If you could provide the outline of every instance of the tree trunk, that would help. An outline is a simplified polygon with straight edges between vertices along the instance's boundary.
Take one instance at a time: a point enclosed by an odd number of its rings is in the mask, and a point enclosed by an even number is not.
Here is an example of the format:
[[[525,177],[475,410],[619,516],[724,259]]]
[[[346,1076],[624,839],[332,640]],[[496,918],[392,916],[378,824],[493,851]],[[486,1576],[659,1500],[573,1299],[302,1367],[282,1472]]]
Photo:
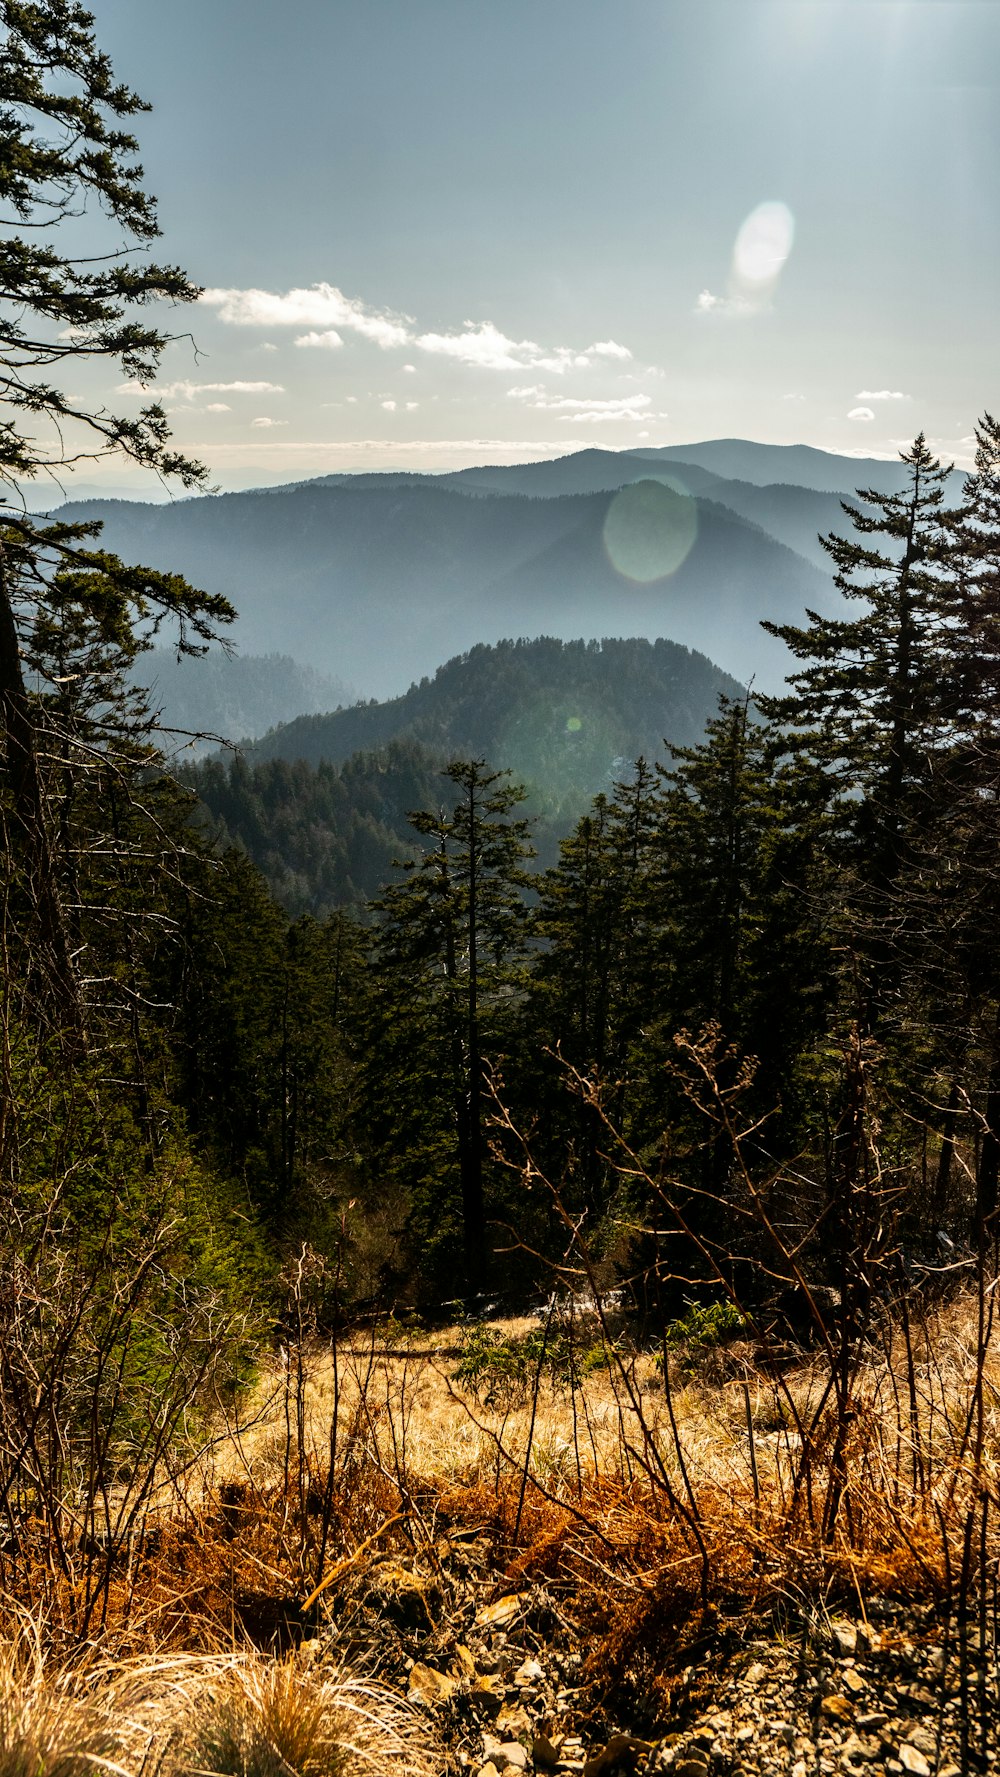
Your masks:
[[[9,593],[6,561],[0,545],[0,727],[5,753],[5,775],[10,801],[8,843],[15,872],[30,912],[25,947],[25,976],[31,1008],[47,1030],[58,1037],[62,1047],[78,1051],[84,1044],[84,1020],[47,829],[31,709],[24,685],[15,621]]]

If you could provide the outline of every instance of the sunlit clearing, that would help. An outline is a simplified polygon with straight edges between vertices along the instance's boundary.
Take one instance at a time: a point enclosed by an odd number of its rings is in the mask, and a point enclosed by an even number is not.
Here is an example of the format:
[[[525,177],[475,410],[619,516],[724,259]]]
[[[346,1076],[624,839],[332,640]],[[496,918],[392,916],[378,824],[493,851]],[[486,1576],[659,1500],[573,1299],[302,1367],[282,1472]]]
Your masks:
[[[645,584],[660,580],[676,572],[688,555],[696,539],[698,525],[696,501],[680,486],[644,479],[620,490],[610,502],[603,529],[604,546],[611,565],[622,576],[634,582]]]

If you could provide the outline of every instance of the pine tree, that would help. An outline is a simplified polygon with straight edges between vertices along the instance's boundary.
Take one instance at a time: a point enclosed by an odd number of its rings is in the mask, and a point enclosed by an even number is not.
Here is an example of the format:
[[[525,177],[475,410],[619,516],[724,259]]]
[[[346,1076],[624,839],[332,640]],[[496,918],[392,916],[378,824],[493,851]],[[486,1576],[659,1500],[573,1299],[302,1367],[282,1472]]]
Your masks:
[[[65,1041],[79,1047],[86,1022],[75,952],[63,902],[44,758],[40,754],[41,693],[70,677],[48,674],[46,644],[54,627],[81,640],[87,632],[133,656],[167,618],[177,619],[179,648],[196,648],[234,614],[226,601],[197,593],[178,577],[124,565],[92,546],[98,526],[37,522],[25,513],[24,483],[57,483],[60,470],[114,452],[192,487],[204,482],[204,469],[170,449],[166,415],[154,402],[128,418],[65,394],[49,380],[53,367],[100,359],[113,363],[137,390],[153,379],[168,336],[136,320],[137,309],[154,301],[190,301],[198,292],[180,270],[136,257],[159,232],[153,200],[144,192],[135,139],[118,125],[147,107],[115,77],[94,39],[92,16],[73,0],[0,0],[0,198],[13,218],[0,238],[0,467],[0,731],[4,743],[0,797],[11,894],[28,921],[18,936],[32,960],[32,1012]],[[95,238],[84,255],[63,251],[58,229],[89,206],[96,230],[102,212],[111,231],[106,253]],[[64,771],[71,752],[78,766],[92,740],[78,732],[61,736]],[[55,696],[44,709],[49,732],[66,701]]]
[[[864,606],[856,618],[825,618],[810,611],[808,627],[764,623],[806,665],[790,674],[788,694],[757,700],[765,714],[786,732],[789,749],[819,766],[828,778],[844,844],[844,860],[855,874],[854,940],[866,979],[859,1014],[866,1029],[883,1029],[899,997],[899,966],[895,895],[917,835],[934,814],[934,761],[953,736],[954,696],[950,681],[948,619],[957,513],[945,507],[946,469],[933,457],[922,434],[900,458],[907,470],[907,487],[896,495],[861,489],[858,505],[843,503],[856,535],[821,539],[836,568],[835,583],[845,597]]]
[[[451,1135],[422,1137],[424,1164],[420,1190],[433,1193],[440,1184],[432,1175],[435,1154],[450,1153],[458,1175],[466,1289],[474,1296],[482,1292],[487,1276],[484,1176],[485,1053],[515,986],[526,940],[525,864],[532,854],[526,821],[512,814],[525,796],[506,771],[492,771],[480,760],[453,762],[446,771],[455,799],[450,809],[417,811],[409,817],[426,844],[421,860],[406,867],[406,879],[390,888],[377,906],[381,921],[375,947],[376,984],[383,984],[382,1012],[390,1013],[376,1065],[382,1071],[388,1043],[408,1077],[380,1083],[391,1123],[395,1093],[411,1101],[413,1083],[430,1075],[437,1084],[428,1103],[411,1105],[410,1116],[445,1111]],[[404,1057],[395,1052],[397,1037],[404,1043]]]

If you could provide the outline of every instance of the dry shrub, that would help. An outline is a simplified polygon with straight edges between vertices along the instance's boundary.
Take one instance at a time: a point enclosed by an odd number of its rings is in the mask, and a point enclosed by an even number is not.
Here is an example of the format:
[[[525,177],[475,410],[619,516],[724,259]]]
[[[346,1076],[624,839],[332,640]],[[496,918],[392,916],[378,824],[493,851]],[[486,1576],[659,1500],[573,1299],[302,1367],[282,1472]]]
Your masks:
[[[374,1777],[391,1772],[396,1777],[430,1777],[437,1766],[424,1724],[389,1691],[304,1659],[300,1653],[275,1662],[258,1655],[238,1659],[195,1700],[192,1723],[177,1743],[170,1763],[177,1777],[211,1774],[215,1777],[340,1777],[340,1773],[367,1771]]]

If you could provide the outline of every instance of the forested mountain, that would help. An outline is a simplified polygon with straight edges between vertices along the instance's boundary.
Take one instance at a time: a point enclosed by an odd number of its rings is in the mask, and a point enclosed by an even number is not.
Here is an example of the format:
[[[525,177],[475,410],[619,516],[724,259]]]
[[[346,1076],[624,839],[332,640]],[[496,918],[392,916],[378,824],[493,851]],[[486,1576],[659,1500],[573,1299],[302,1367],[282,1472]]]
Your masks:
[[[517,633],[548,633],[566,639],[612,633],[669,637],[708,654],[734,676],[778,687],[783,653],[760,629],[758,620],[798,621],[807,605],[830,612],[840,606],[828,575],[714,502],[664,494],[654,483],[652,524],[622,514],[608,493],[539,499],[482,494],[474,498],[430,482],[386,489],[304,486],[287,491],[227,495],[154,508],[123,503],[69,508],[72,515],[103,520],[105,545],[130,559],[168,564],[196,584],[232,598],[240,612],[235,638],[246,652],[284,652],[380,696],[389,696],[457,651]],[[613,566],[606,543],[606,523],[625,517],[626,548]],[[655,550],[634,564],[626,550],[632,536],[648,543],[651,528],[668,572],[660,573]]]
[[[354,752],[382,747],[392,740],[410,738],[448,756],[482,756],[508,768],[555,808],[564,799],[589,798],[608,786],[623,763],[662,751],[665,738],[681,746],[698,743],[722,693],[738,697],[742,687],[705,657],[671,641],[638,638],[564,642],[551,637],[478,645],[449,661],[394,700],[358,704],[323,715],[303,715],[242,749],[248,758],[343,762]]]
[[[243,760],[207,762],[190,780],[224,837],[240,841],[282,902],[295,912],[359,903],[376,894],[392,873],[392,859],[412,854],[416,837],[406,818],[410,810],[442,800],[441,768],[452,758],[483,758],[526,785],[529,811],[541,817],[536,842],[546,860],[595,794],[607,793],[638,757],[661,758],[674,745],[696,745],[724,695],[740,697],[741,687],[703,657],[669,641],[606,640],[602,643],[543,639],[474,647],[390,702],[360,704],[325,715],[300,717],[243,749]]]

